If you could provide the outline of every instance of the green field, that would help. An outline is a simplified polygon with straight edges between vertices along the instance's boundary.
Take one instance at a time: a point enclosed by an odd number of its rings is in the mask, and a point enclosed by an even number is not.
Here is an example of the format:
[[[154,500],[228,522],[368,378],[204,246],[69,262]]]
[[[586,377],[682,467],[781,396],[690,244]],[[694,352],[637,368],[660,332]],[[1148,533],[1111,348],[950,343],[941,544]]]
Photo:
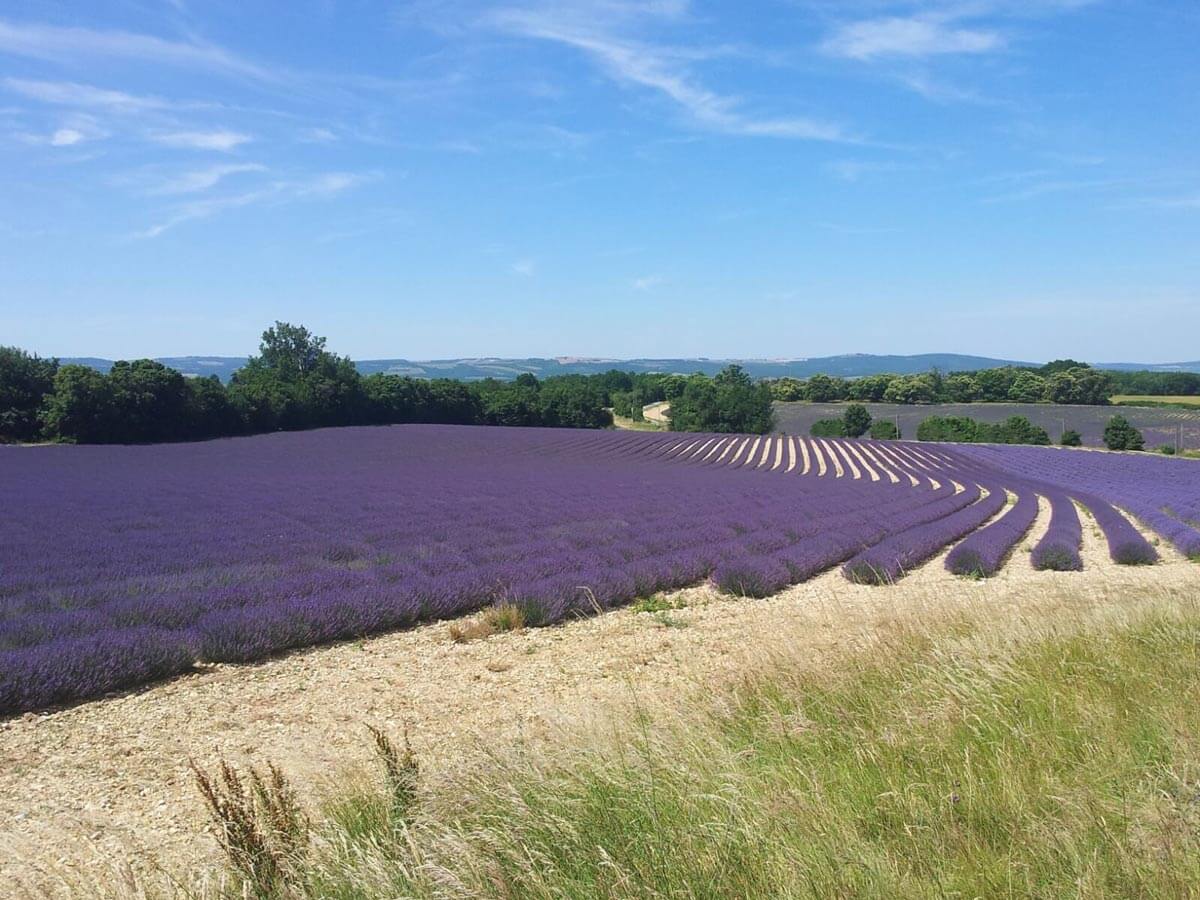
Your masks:
[[[1115,404],[1144,405],[1174,404],[1200,407],[1200,396],[1190,395],[1115,395],[1110,400]]]

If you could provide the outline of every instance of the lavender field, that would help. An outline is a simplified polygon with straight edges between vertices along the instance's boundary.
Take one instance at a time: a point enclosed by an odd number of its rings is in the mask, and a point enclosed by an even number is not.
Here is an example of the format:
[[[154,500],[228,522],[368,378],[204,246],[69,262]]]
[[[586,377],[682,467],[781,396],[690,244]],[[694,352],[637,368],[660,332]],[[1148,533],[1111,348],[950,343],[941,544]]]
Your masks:
[[[1079,502],[1096,518],[1117,564],[1152,564],[1158,554],[1126,517],[1130,514],[1185,554],[1200,557],[1200,462],[1027,447],[958,446],[773,437],[423,426],[336,429],[177,445],[0,448],[0,713],[9,714],[84,699],[187,671],[198,663],[251,661],[292,649],[458,616],[501,601],[519,605],[534,626],[607,609],[648,594],[710,580],[727,593],[760,597],[839,565],[852,581],[886,585],[956,541],[945,567],[961,575],[994,574],[1035,522],[1039,495],[1052,505],[1051,523],[1032,549],[1036,567],[1065,570],[1081,568]]]
[[[904,438],[915,438],[920,422],[931,416],[963,416],[990,423],[998,423],[1013,415],[1022,415],[1045,430],[1055,444],[1066,429],[1079,432],[1084,446],[1103,447],[1103,430],[1111,417],[1120,414],[1143,433],[1148,449],[1179,443],[1182,449],[1200,449],[1200,410],[1127,406],[1092,406],[1060,404],[979,402],[912,405],[881,403],[864,403],[874,419],[897,423]],[[777,402],[774,406],[779,429],[788,432],[808,435],[814,422],[820,419],[842,416],[847,403],[828,403]]]

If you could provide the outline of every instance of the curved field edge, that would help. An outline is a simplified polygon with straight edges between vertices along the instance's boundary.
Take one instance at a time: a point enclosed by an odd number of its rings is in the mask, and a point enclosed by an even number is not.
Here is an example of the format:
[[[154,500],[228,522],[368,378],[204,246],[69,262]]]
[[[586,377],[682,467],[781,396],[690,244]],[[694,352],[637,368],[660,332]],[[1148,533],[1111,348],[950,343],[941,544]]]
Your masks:
[[[764,596],[850,558],[844,570],[854,580],[892,581],[990,519],[1004,488],[991,461],[945,446],[719,435],[517,434],[519,430],[418,427],[395,429],[357,429],[226,442],[200,449],[112,448],[87,456],[120,475],[103,499],[117,507],[103,544],[77,543],[75,562],[82,572],[28,538],[35,526],[11,533],[26,552],[14,552],[0,600],[0,713],[22,712],[87,699],[185,672],[197,663],[251,661],[298,648],[360,637],[472,612],[495,603],[516,604],[530,625],[555,623],[712,578],[731,593]],[[119,513],[145,474],[141,466],[181,461],[189,476],[220,474],[213,457],[263,477],[268,486],[255,497],[272,530],[251,527],[247,554],[233,556],[223,540],[204,539],[212,524],[200,517],[175,526],[167,522],[219,485],[182,478],[170,467],[158,479],[170,493],[164,505],[146,501],[142,518]],[[1100,496],[1080,494],[1096,510],[1116,562],[1153,562],[1157,552]],[[500,504],[532,499],[516,518],[498,523],[459,515],[471,503]],[[371,496],[385,486],[416,497],[417,520],[396,525],[388,519],[406,508]],[[30,518],[59,540],[71,538],[71,526],[36,506],[27,490]],[[320,504],[285,506],[282,492],[321,487],[331,515]],[[322,485],[290,456],[297,446],[316,456],[305,465],[333,464]],[[629,488],[667,486],[673,505],[645,504]],[[357,522],[361,532],[342,534],[338,525],[366,502],[377,517]],[[438,492],[416,493],[402,478],[434,480]],[[138,566],[158,567],[167,574],[140,582]],[[990,485],[989,500],[967,505],[982,484]],[[64,461],[64,448],[49,448],[41,460]],[[74,499],[69,484],[54,485],[61,502]],[[428,507],[450,518],[420,521]],[[559,481],[538,482],[552,463]],[[393,475],[393,460],[418,474]],[[445,462],[450,450],[459,452],[459,470]],[[77,542],[98,529],[75,526]],[[243,522],[261,512],[252,505],[241,513]],[[368,442],[366,458],[348,440]],[[1187,493],[1179,495],[1186,510],[1197,501]],[[124,581],[108,574],[114,558]],[[623,492],[616,504],[603,490]]]
[[[836,651],[817,665],[805,653],[772,647],[773,655],[712,693],[712,686],[664,705],[628,707],[603,729],[570,736],[550,750],[490,753],[486,763],[448,782],[425,784],[399,806],[385,778],[358,782],[354,790],[334,791],[316,811],[317,841],[303,844],[281,876],[291,896],[422,897],[625,896],[999,896],[1003,895],[1186,896],[1200,877],[1200,841],[1194,797],[1200,766],[1200,608],[1188,592],[1173,590],[1110,597],[1106,603],[1030,604],[1018,613],[982,606],[925,608],[923,616],[880,619],[852,650]],[[235,871],[229,897],[242,889]]]

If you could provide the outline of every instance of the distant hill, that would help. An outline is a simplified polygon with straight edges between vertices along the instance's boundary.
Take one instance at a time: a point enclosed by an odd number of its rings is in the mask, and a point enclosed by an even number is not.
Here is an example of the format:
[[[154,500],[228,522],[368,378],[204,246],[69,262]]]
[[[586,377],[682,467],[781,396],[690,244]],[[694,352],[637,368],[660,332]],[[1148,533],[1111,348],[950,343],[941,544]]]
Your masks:
[[[1160,373],[1183,372],[1200,373],[1200,361],[1156,364],[1124,363],[1106,363],[1096,364],[1097,368],[1119,371],[1147,371]]]
[[[849,354],[836,356],[784,359],[641,358],[633,359],[566,357],[550,358],[473,358],[430,360],[384,359],[357,361],[356,365],[363,374],[382,372],[424,378],[448,378],[472,381],[491,377],[507,381],[525,372],[541,377],[571,374],[596,374],[612,369],[637,372],[695,373],[714,374],[731,362],[741,364],[752,377],[808,377],[817,373],[846,377],[885,373],[907,374],[924,372],[935,367],[943,371],[970,371],[1007,365],[1037,365],[1026,362],[957,354],[882,355]],[[247,361],[245,357],[186,356],[157,358],[161,363],[191,376],[218,375],[224,382]],[[1162,372],[1183,371],[1200,372],[1200,362],[1168,364],[1141,364],[1131,363],[1099,364],[1103,368]],[[63,358],[60,362],[88,365],[104,372],[111,367],[113,361],[99,358]]]

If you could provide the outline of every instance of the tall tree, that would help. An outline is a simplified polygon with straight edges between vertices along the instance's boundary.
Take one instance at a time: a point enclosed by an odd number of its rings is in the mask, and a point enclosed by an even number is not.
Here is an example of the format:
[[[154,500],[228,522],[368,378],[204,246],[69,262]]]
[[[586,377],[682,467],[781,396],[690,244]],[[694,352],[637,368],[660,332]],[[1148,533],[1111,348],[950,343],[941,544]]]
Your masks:
[[[106,377],[91,367],[82,365],[65,365],[58,369],[54,377],[53,390],[47,397],[41,413],[47,436],[58,440],[82,443],[107,443],[118,437],[110,387]]]
[[[41,429],[39,411],[46,397],[53,389],[53,381],[58,368],[57,360],[41,358],[14,347],[0,347],[0,441],[32,441],[39,436]]]

